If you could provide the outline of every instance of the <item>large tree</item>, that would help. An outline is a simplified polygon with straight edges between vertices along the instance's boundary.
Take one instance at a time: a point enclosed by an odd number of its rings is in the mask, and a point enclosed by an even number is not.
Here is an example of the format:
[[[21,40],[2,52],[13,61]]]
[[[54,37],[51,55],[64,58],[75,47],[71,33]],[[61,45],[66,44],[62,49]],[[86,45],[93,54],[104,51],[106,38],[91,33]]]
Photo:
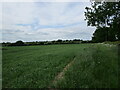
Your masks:
[[[120,1],[116,2],[107,2],[102,0],[99,2],[92,1],[91,3],[91,7],[88,7],[84,8],[88,11],[85,12],[85,16],[87,21],[88,26],[94,26],[98,29],[95,29],[100,31],[95,31],[95,33],[93,35],[94,41],[96,37],[100,38],[105,38],[100,36],[102,35],[98,35],[104,33],[105,37],[106,37],[106,39],[102,39],[100,40],[109,41],[120,40],[120,27],[119,29],[120,25]],[[105,32],[107,33],[105,34],[104,32]],[[105,30],[107,31],[102,31]]]

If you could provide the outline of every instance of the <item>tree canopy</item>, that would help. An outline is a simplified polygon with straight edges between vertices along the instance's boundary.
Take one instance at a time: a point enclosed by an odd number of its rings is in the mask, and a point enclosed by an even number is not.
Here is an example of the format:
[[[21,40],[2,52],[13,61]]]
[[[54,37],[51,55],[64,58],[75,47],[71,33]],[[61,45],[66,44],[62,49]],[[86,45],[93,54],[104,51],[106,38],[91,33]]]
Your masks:
[[[93,39],[95,40],[96,39],[98,41],[111,41],[120,40],[120,27],[119,29],[120,23],[120,1],[116,2],[105,2],[104,0],[104,2],[101,0],[101,2],[97,2],[93,1],[91,3],[91,7],[87,7],[85,8],[86,10],[85,15],[88,26],[95,26],[97,28],[93,35]],[[104,35],[106,36],[103,36]]]

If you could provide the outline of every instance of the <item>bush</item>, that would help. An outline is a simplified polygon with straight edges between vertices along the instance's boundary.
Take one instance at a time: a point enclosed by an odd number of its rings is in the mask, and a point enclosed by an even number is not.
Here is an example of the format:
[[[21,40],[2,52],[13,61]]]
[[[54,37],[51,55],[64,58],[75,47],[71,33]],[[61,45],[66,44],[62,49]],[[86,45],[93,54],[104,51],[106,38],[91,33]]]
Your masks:
[[[20,40],[21,41],[16,41],[16,43],[13,43],[8,46],[25,46],[27,44],[24,44],[24,42]]]

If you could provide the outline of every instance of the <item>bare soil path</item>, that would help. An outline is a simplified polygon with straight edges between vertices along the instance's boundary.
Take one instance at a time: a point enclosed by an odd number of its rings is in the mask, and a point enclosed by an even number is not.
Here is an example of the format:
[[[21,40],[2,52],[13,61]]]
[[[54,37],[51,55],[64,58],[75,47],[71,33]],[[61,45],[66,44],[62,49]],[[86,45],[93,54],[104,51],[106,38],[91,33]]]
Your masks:
[[[56,85],[58,81],[64,78],[64,75],[65,73],[68,69],[73,63],[75,60],[75,56],[74,56],[72,61],[68,63],[60,73],[58,73],[58,74],[54,79],[52,82],[53,85]],[[48,88],[50,88],[49,86]]]

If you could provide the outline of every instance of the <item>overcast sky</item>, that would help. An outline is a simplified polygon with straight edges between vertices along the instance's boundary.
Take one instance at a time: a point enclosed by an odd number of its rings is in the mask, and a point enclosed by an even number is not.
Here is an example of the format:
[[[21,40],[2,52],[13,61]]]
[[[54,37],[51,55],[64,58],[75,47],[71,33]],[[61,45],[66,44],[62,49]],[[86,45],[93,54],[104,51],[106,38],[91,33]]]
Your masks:
[[[5,2],[3,3],[2,4],[2,10],[0,10],[2,13],[3,14],[0,13],[1,18],[2,16],[2,27],[0,27],[0,28],[2,31],[2,41],[5,42],[14,42],[18,40],[29,41],[41,41],[63,39],[75,39],[90,40],[95,29],[94,27],[87,26],[87,22],[83,19],[85,19],[84,13],[85,9],[86,6],[90,6],[90,2]]]

